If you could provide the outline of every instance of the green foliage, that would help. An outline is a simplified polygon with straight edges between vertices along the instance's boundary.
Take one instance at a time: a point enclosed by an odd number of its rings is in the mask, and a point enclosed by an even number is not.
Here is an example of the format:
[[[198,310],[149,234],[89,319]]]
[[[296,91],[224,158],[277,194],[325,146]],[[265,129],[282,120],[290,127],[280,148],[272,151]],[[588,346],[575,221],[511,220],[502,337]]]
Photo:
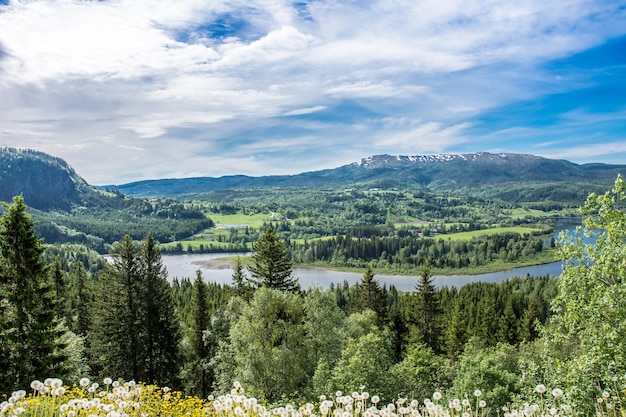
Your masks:
[[[128,234],[123,240],[113,245],[111,252],[112,263],[99,278],[96,291],[97,295],[92,314],[93,320],[88,334],[91,354],[95,370],[102,375],[118,375],[123,378],[175,386],[177,382],[179,357],[178,352],[180,335],[170,288],[167,282],[160,254],[152,237],[148,236],[144,242],[136,243]]]
[[[481,399],[485,400],[492,409],[500,409],[513,401],[514,397],[520,392],[520,379],[521,371],[518,366],[517,353],[512,345],[501,344],[495,347],[484,347],[478,339],[472,339],[466,346],[464,351],[454,369],[456,376],[450,389],[450,393],[458,398],[471,397],[478,386],[482,392]]]
[[[292,264],[291,255],[283,240],[270,225],[253,245],[252,263],[248,267],[252,277],[251,282],[257,287],[264,287],[286,291],[298,291],[300,288],[297,278],[292,276]]]
[[[368,333],[356,339],[349,339],[347,346],[344,350],[336,366],[332,371],[332,381],[333,385],[347,391],[356,391],[363,387],[369,391],[378,393],[383,399],[390,400],[394,394],[390,391],[391,383],[389,371],[393,363],[391,344],[388,337],[377,331]]]
[[[310,354],[305,342],[304,307],[300,296],[296,294],[263,287],[256,291],[249,304],[243,307],[240,317],[230,330],[230,341],[233,346],[237,380],[244,384],[270,401],[275,401],[284,395],[290,396],[295,395],[305,389],[313,373],[314,364],[309,360]]]
[[[46,264],[41,259],[44,248],[42,243],[35,234],[33,222],[27,212],[23,197],[17,195],[11,205],[5,204],[6,211],[0,219],[0,376],[0,392],[8,393],[20,387],[28,386],[32,380],[49,375],[64,374],[63,364],[66,359],[62,352],[63,344],[60,338],[63,334],[57,314],[58,306],[53,285],[48,277]]]
[[[409,347],[406,354],[402,360],[391,367],[389,381],[391,385],[391,391],[402,397],[411,398],[427,398],[435,392],[441,390],[445,387],[449,386],[452,378],[452,366],[450,362],[444,358],[439,357],[432,349],[420,342]]]
[[[626,184],[620,175],[615,182],[613,190],[602,195],[591,194],[581,211],[584,216],[584,228],[574,236],[566,234],[560,238],[559,251],[565,265],[559,284],[560,292],[553,305],[554,314],[550,326],[545,329],[545,336],[552,352],[553,364],[560,371],[552,375],[554,382],[570,390],[579,403],[587,402],[597,394],[596,387],[610,386],[612,377],[626,373],[626,320],[626,269],[624,261],[626,257]],[[584,238],[593,238],[593,242],[587,242]]]

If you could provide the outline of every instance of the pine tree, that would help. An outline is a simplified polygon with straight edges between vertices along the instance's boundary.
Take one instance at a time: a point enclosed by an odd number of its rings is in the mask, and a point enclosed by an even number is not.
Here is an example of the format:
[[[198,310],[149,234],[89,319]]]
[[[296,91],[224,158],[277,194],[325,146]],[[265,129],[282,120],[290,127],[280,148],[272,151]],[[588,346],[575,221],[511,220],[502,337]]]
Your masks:
[[[6,211],[0,220],[0,314],[0,352],[0,392],[10,392],[15,389],[28,386],[32,380],[53,375],[62,376],[64,358],[61,352],[64,346],[60,340],[62,333],[56,311],[57,307],[54,290],[47,276],[46,264],[41,259],[44,248],[42,243],[35,233],[34,223],[26,212],[26,206],[22,197],[16,196],[11,205],[5,204]]]
[[[248,268],[252,277],[252,283],[259,287],[264,287],[286,291],[299,291],[300,287],[297,278],[292,276],[292,261],[290,252],[282,238],[276,232],[270,225],[253,245],[252,264]]]

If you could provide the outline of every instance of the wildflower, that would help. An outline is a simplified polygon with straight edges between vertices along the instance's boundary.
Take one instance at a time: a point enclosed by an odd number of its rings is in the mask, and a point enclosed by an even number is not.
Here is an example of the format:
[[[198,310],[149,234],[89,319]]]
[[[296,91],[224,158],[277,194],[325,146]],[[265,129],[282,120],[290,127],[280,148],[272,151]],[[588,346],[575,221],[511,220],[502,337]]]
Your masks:
[[[559,398],[563,396],[563,391],[561,389],[557,388],[556,388],[551,391],[553,392],[551,392],[554,397],[558,399]]]
[[[103,383],[108,386],[112,384],[112,382],[113,382],[111,378],[107,377],[103,379]]]
[[[52,395],[57,396],[61,396],[65,394],[65,388],[61,386],[59,386],[52,391]]]
[[[84,388],[85,388],[90,385],[90,380],[87,378],[81,378],[79,382],[79,385]]]
[[[440,392],[437,392],[433,393],[433,398],[435,401],[439,401],[442,397],[442,394]]]
[[[606,391],[605,390],[602,394],[602,397],[607,398],[611,397],[610,396],[610,393]]]
[[[374,395],[371,400],[372,403],[374,404],[378,404],[380,400],[380,398],[378,396]]]
[[[336,391],[335,396],[337,397],[341,397],[342,395],[342,391]]]
[[[482,395],[482,391],[477,389],[477,390],[474,391],[474,396],[479,397],[483,396]]]
[[[540,394],[544,394],[546,392],[547,388],[543,384],[539,384],[538,386],[537,384],[535,391]]]
[[[479,407],[481,408],[485,408],[486,406],[486,401],[482,400],[479,403]]]
[[[36,391],[40,390],[43,385],[43,383],[42,382],[38,380],[33,380],[30,385],[31,389],[36,390]]]

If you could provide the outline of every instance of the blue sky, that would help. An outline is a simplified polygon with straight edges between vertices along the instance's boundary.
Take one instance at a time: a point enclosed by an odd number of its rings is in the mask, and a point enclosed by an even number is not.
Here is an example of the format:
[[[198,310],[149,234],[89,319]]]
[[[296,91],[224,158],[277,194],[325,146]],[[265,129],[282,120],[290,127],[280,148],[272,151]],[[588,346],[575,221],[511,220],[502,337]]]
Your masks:
[[[89,1],[85,0],[0,0],[0,146],[33,148],[65,159],[91,184],[118,184],[142,179],[201,176],[290,174],[340,166],[375,154],[420,155],[443,153],[503,152],[528,153],[582,163],[597,162],[626,164],[626,2],[611,0],[411,0],[317,0],[313,1],[261,0],[183,0],[159,2],[152,0]]]

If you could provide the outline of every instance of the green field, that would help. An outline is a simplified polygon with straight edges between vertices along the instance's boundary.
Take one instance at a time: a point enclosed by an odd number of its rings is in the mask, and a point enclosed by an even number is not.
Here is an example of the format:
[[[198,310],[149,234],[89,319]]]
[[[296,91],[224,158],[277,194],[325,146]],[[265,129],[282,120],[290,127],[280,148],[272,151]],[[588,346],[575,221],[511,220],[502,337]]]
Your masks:
[[[511,227],[497,227],[486,229],[463,232],[444,234],[438,234],[433,237],[438,238],[456,240],[470,240],[474,237],[479,236],[490,235],[504,233],[517,233],[521,234],[540,233],[542,232],[549,233],[549,230],[540,228],[532,227],[513,226]]]
[[[246,225],[250,227],[261,227],[264,222],[275,220],[270,213],[264,213],[249,215],[240,213],[224,215],[225,214],[216,214],[212,213],[207,215],[213,220],[217,227],[227,225]]]

